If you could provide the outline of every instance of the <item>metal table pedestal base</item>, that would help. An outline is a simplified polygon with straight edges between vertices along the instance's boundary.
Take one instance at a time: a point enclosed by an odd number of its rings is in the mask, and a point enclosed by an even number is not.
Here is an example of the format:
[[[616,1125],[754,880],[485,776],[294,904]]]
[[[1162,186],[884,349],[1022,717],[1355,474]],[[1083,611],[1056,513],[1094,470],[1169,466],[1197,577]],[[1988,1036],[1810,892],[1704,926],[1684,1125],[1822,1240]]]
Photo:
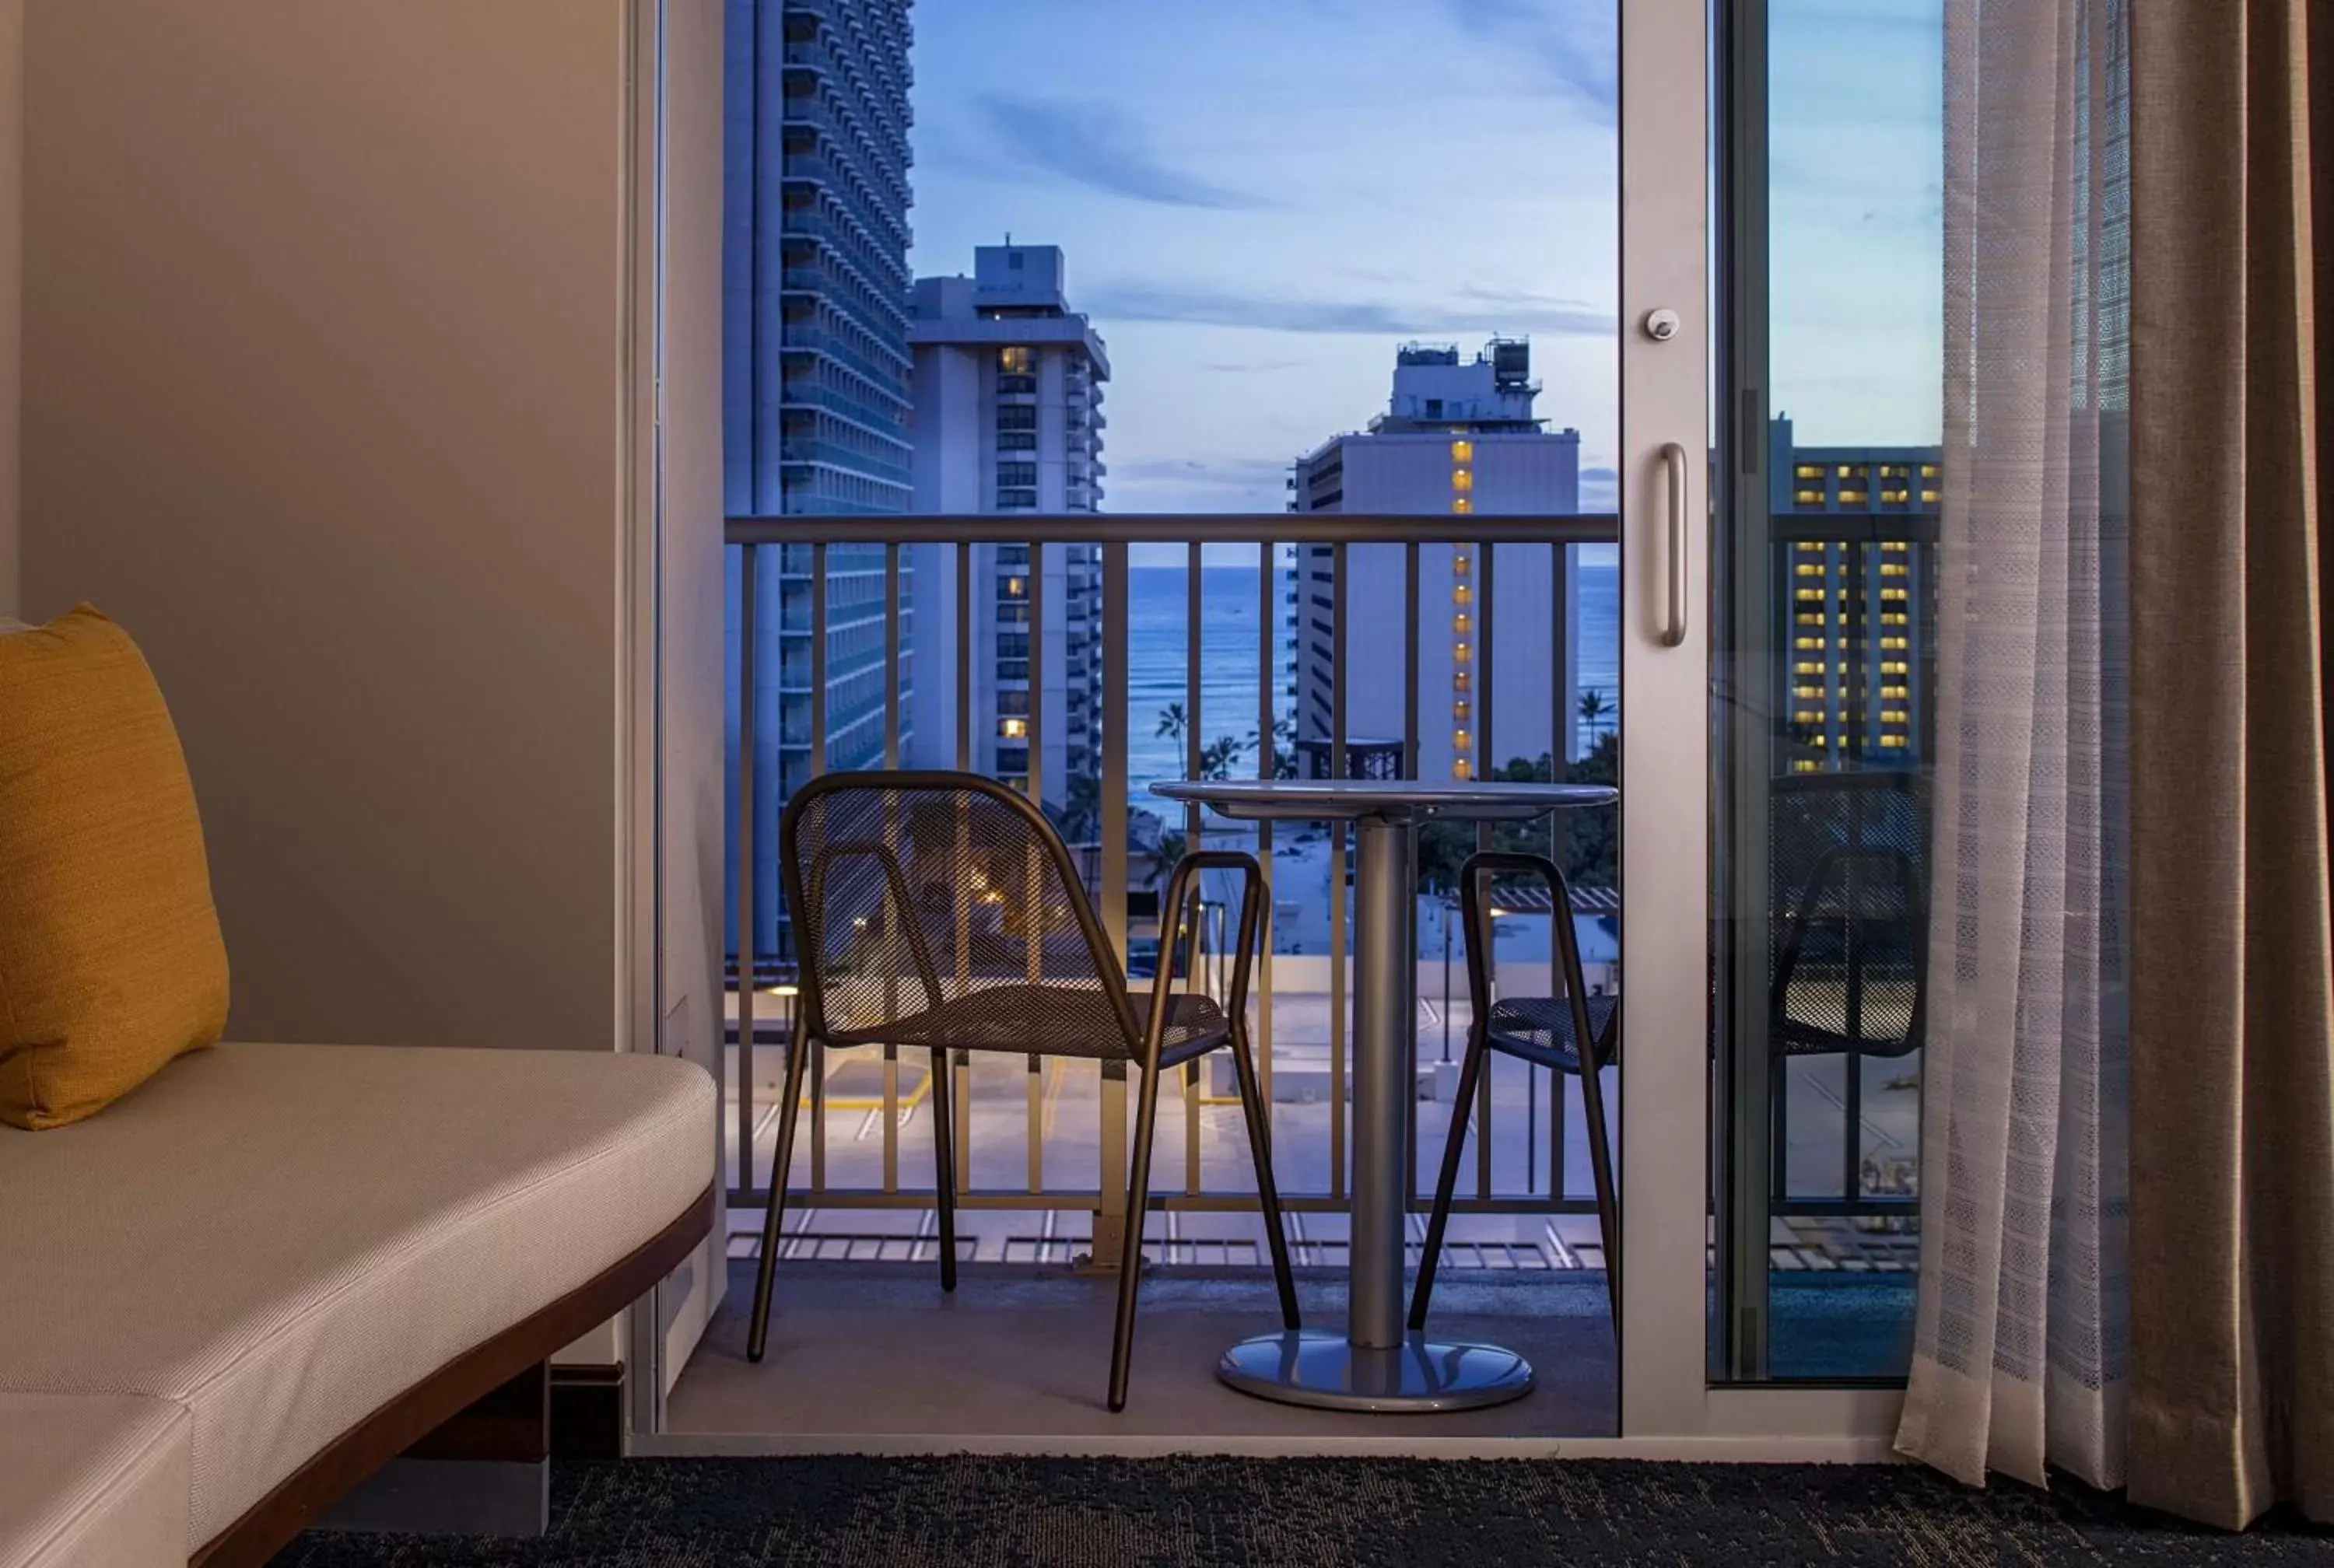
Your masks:
[[[1423,1332],[1407,1332],[1399,1349],[1370,1350],[1355,1347],[1341,1333],[1309,1329],[1264,1335],[1240,1342],[1224,1354],[1217,1370],[1220,1380],[1241,1392],[1287,1404],[1348,1411],[1429,1413],[1493,1406],[1520,1398],[1533,1387],[1532,1368],[1519,1353],[1496,1346],[1437,1340]]]

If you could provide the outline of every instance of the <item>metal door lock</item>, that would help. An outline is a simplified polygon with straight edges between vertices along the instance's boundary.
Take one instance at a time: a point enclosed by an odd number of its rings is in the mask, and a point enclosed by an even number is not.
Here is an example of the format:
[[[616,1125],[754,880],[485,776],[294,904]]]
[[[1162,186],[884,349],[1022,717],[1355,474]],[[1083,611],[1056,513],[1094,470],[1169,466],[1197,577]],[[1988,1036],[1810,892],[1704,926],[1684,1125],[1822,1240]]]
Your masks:
[[[1648,313],[1643,321],[1642,329],[1648,338],[1658,342],[1669,341],[1677,335],[1682,324],[1679,313],[1674,309],[1662,308]]]

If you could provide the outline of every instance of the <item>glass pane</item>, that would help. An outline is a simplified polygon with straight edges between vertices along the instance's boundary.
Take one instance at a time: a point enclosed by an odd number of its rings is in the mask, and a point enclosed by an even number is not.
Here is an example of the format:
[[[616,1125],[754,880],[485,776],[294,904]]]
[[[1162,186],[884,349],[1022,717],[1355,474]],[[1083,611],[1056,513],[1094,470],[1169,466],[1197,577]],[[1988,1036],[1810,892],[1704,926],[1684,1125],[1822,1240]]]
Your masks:
[[[1941,496],[1943,30],[1941,0],[1771,0],[1741,9],[1727,43],[1728,135],[1721,160],[1731,293],[1719,388],[1726,430],[1712,658],[1716,957],[1713,1058],[1719,1075],[1721,1313],[1714,1324],[1713,1369],[1724,1379],[1828,1380],[1901,1377],[1908,1363],[1917,1255],[1918,1149],[1935,624],[1931,577]]]

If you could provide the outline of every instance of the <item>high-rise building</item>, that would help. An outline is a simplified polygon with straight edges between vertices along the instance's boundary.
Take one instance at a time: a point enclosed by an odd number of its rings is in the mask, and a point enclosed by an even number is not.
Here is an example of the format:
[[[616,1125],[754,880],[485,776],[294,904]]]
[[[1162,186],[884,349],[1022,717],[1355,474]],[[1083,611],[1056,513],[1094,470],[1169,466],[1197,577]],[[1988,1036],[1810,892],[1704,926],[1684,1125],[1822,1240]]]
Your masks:
[[[1103,385],[1111,374],[1104,344],[1085,316],[1071,311],[1064,288],[1064,253],[1056,246],[1010,244],[975,248],[973,274],[918,279],[912,305],[914,495],[917,512],[992,515],[996,521],[968,527],[972,580],[970,767],[1026,786],[1034,772],[1042,799],[1058,807],[1069,800],[1072,779],[1095,777],[1100,751],[1100,546],[1088,544],[1049,545],[1036,567],[1028,544],[1013,540],[1015,514],[1097,512],[1103,495]],[[954,690],[926,689],[919,735],[953,735]],[[926,605],[926,635],[954,647],[952,600]],[[923,581],[952,580],[955,551],[944,545],[922,551]],[[1032,597],[1041,598],[1043,636],[1032,643]],[[1041,722],[1032,726],[1033,690]],[[1042,747],[1032,756],[1033,729]]]
[[[728,513],[777,517],[899,513],[911,504],[907,324],[911,0],[728,0],[727,13],[724,442]],[[760,950],[770,951],[783,922],[775,867],[778,805],[814,770],[811,692],[812,558],[808,542],[757,552],[756,901]],[[851,769],[880,763],[885,751],[885,552],[878,545],[827,549],[825,768]],[[729,712],[737,713],[738,571],[732,560]],[[913,648],[911,580],[902,590],[902,650]],[[902,691],[913,689],[903,657]]]
[[[1406,344],[1398,351],[1389,408],[1363,432],[1336,437],[1295,464],[1290,510],[1370,515],[1479,515],[1483,540],[1497,540],[1500,517],[1573,514],[1578,507],[1579,436],[1576,429],[1551,431],[1536,413],[1528,341],[1496,338],[1468,361],[1454,345]],[[1550,546],[1509,544],[1499,550],[1487,640],[1483,635],[1484,553],[1475,544],[1421,547],[1418,649],[1420,777],[1466,778],[1514,755],[1536,757],[1549,747],[1558,677],[1544,633],[1555,620]],[[1404,552],[1397,546],[1347,546],[1346,635],[1342,650],[1334,642],[1335,548],[1309,544],[1296,550],[1296,713],[1302,765],[1314,773],[1327,772],[1334,720],[1332,676],[1343,665],[1349,768],[1387,773],[1398,769],[1409,675],[1403,626],[1406,625]],[[1564,670],[1577,669],[1577,614],[1569,614]],[[1488,667],[1490,708],[1482,706]]]
[[[1942,495],[1941,452],[1935,447],[1798,447],[1787,416],[1771,421],[1770,436],[1770,515],[1776,558],[1777,620],[1781,662],[1776,689],[1791,772],[1819,772],[1869,766],[1914,766],[1922,762],[1930,728],[1934,645],[1933,544]]]

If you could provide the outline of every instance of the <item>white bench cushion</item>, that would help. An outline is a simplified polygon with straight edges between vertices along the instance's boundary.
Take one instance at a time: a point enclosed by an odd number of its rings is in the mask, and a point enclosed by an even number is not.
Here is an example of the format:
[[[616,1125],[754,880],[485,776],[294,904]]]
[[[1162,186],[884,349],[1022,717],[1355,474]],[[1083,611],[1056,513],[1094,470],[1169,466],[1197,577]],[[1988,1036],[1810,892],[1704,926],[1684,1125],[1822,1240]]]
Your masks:
[[[117,1395],[67,1396],[0,1393],[0,1568],[182,1568],[188,1558],[189,1412],[171,1402]]]
[[[189,1548],[207,1543],[333,1439],[461,1354],[584,1284],[667,1227],[713,1180],[717,1094],[702,1071],[674,1059],[593,1053],[231,1045],[188,1055],[102,1114],[68,1129],[0,1136],[1,1390],[130,1393],[184,1403],[192,1416]]]

